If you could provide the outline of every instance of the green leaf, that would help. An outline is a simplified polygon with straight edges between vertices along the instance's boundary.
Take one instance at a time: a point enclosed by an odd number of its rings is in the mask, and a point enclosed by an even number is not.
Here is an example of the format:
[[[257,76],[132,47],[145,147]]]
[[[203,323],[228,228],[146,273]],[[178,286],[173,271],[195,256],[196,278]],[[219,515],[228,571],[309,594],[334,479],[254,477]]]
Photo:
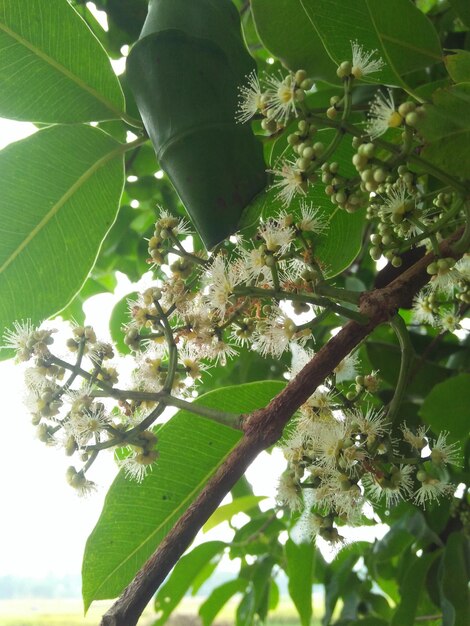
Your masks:
[[[2,174],[2,193],[0,199],[0,217],[3,232],[0,243],[0,328],[8,327],[16,320],[30,318],[34,324],[57,312],[66,305],[81,288],[94,262],[101,242],[115,219],[124,178],[122,156],[125,148],[98,129],[88,126],[54,126],[38,132],[24,140],[11,144],[0,153],[0,170]]]
[[[299,614],[302,626],[310,626],[312,615],[312,574],[313,570],[314,546],[311,542],[296,544],[289,538],[285,545],[285,552],[287,569],[289,594],[296,607]]]
[[[470,82],[470,52],[463,50],[454,50],[455,54],[445,56],[444,59],[448,72],[452,79],[455,83]]]
[[[465,26],[470,29],[470,6],[467,0],[449,0],[452,7]]]
[[[251,5],[256,28],[259,37],[267,49],[287,67],[294,72],[299,69],[304,69],[311,78],[337,83],[338,79],[336,73],[337,66],[333,63],[316,31],[312,29],[311,23],[305,19],[305,15],[294,3],[283,0],[252,0]]]
[[[449,431],[449,435],[452,440],[463,442],[467,439],[469,432],[469,424],[468,420],[470,401],[470,374],[460,374],[435,386],[426,398],[419,412],[424,421],[429,425],[436,434],[444,430]]]
[[[72,123],[120,118],[124,109],[124,99],[119,83],[105,51],[83,20],[66,0],[29,0],[25,3],[14,0],[0,0],[0,82],[2,86],[0,93],[0,116],[12,119],[48,123]]]
[[[248,580],[241,578],[237,578],[237,579],[226,582],[214,589],[205,601],[201,605],[199,609],[199,615],[201,618],[203,626],[210,626],[219,612],[233,595],[243,592],[246,588],[248,584]]]
[[[400,587],[401,602],[397,607],[391,622],[391,626],[413,626],[415,623],[415,616],[420,603],[421,596],[424,591],[424,584],[427,573],[434,559],[438,556],[439,552],[435,551],[434,553],[423,554],[420,558],[415,557],[407,568],[406,572],[401,582]]]
[[[428,160],[453,176],[468,178],[470,174],[470,159],[468,159],[468,146],[470,142],[470,81],[445,88],[437,89],[433,95],[433,103],[424,106],[425,114],[421,116],[417,128],[426,141],[422,154],[423,158]]]
[[[266,177],[261,145],[254,136],[249,125],[237,124],[235,120],[239,88],[254,68],[254,63],[243,44],[237,11],[230,0],[200,0],[196,3],[185,0],[175,0],[171,2],[152,2],[141,37],[132,49],[127,62],[127,76],[159,162],[171,180],[206,246],[210,248],[236,230],[243,209],[265,185]]]
[[[158,448],[160,456],[155,468],[139,486],[125,478],[122,472],[117,476],[108,493],[102,513],[86,544],[83,566],[83,594],[85,609],[89,607],[93,600],[116,597],[128,583],[195,498],[209,479],[240,439],[240,432],[184,411],[180,411],[158,430]],[[282,382],[266,381],[215,390],[197,398],[195,403],[227,411],[245,413],[265,406],[284,386]]]
[[[377,50],[376,59],[379,55],[387,64],[382,70],[367,77],[368,81],[407,87],[402,75],[430,66],[441,61],[441,50],[437,34],[428,18],[409,0],[312,0],[297,0],[288,4],[289,18],[284,20],[283,49],[276,48],[281,59],[287,56],[294,40],[296,50],[302,48],[308,53],[311,38],[316,43],[319,38],[331,58],[337,66],[343,61],[351,59],[351,42],[356,40],[367,51]],[[267,21],[272,3],[265,0],[253,0],[258,23],[261,19],[260,8],[268,13],[262,15],[263,20]],[[310,27],[302,26],[299,33],[296,29],[301,20]]]
[[[113,308],[109,323],[111,337],[115,346],[121,354],[130,354],[131,351],[128,345],[124,342],[125,334],[122,330],[122,327],[131,321],[129,309],[129,301],[136,300],[138,296],[138,292],[131,292],[122,298]]]
[[[221,506],[216,510],[203,527],[203,532],[207,532],[221,523],[230,520],[235,514],[252,509],[256,504],[265,499],[265,496],[256,496],[246,496],[238,498],[227,504]]]
[[[201,569],[217,555],[222,552],[226,544],[219,541],[213,541],[199,545],[179,560],[168,579],[160,588],[157,593],[155,600],[156,621],[154,622],[154,626],[162,626],[182,599]]]
[[[470,592],[468,586],[468,582],[470,575],[470,549],[468,537],[462,532],[454,532],[448,538],[441,566],[441,579],[440,583],[441,593],[441,604],[443,612],[443,626],[457,626],[470,623]]]

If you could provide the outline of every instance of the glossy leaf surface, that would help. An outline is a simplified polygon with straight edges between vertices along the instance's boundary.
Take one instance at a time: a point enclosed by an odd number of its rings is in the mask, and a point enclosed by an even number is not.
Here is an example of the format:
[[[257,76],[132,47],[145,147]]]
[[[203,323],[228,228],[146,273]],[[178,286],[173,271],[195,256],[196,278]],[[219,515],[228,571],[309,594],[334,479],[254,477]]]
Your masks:
[[[115,219],[123,184],[123,146],[101,131],[90,126],[54,126],[45,129],[21,141],[11,144],[0,153],[0,169],[2,176],[2,193],[0,199],[0,213],[3,234],[0,240],[0,328],[11,326],[13,321],[30,318],[34,324],[57,312],[78,292],[92,266],[101,242]]]
[[[104,50],[87,25],[66,0],[28,0],[22,3],[15,0],[0,0],[0,116],[12,119],[46,123],[72,123],[120,118],[125,105],[120,85]]]
[[[190,0],[156,0],[151,3],[148,17],[140,40],[134,47],[128,59],[127,72],[130,84],[159,161],[171,180],[206,246],[210,248],[236,230],[242,210],[265,185],[265,173],[261,147],[248,126],[239,125],[235,121],[239,86],[243,84],[254,65],[242,42],[238,17],[230,1],[204,0],[196,5]]]
[[[86,609],[95,600],[117,596],[198,494],[206,482],[240,439],[241,432],[180,410],[171,420],[162,426],[158,433],[158,448],[160,456],[155,468],[139,486],[126,479],[122,472],[116,478],[108,493],[101,516],[87,543],[83,566],[83,596]],[[224,388],[210,392],[196,399],[196,403],[232,412],[248,412],[266,405],[283,386],[280,382],[269,381]]]

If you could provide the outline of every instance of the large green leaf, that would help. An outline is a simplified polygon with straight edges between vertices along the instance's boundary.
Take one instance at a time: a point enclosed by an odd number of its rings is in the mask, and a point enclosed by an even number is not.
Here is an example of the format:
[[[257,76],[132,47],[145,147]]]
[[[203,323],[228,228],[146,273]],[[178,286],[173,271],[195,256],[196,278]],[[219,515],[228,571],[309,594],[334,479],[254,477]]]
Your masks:
[[[207,532],[221,523],[230,520],[234,515],[251,510],[257,504],[266,498],[263,496],[259,496],[249,495],[248,496],[244,496],[235,499],[229,503],[221,506],[216,510],[203,527],[203,532]]]
[[[93,600],[114,597],[118,595],[184,512],[242,436],[240,432],[184,411],[179,411],[172,419],[160,428],[158,446],[160,458],[153,472],[148,475],[140,486],[126,479],[121,471],[108,492],[101,516],[86,545],[83,566],[83,597],[86,610]],[[266,405],[272,397],[282,389],[284,383],[272,381],[265,381],[232,387],[228,387],[210,392],[196,399],[195,403],[233,412],[249,412]]]
[[[201,569],[209,563],[214,557],[222,552],[226,544],[220,541],[213,541],[199,545],[180,559],[167,580],[160,588],[157,593],[155,600],[156,620],[153,626],[161,626],[166,623],[169,616],[183,598]]]
[[[80,289],[96,257],[101,242],[114,220],[119,203],[124,178],[122,157],[125,147],[92,126],[53,126],[9,146],[0,153],[0,170],[2,178],[2,193],[0,197],[0,217],[2,225],[2,236],[0,240],[0,328],[11,325],[13,321],[29,318],[36,324],[64,307]]]
[[[299,614],[302,626],[309,626],[311,622],[312,612],[312,604],[313,564],[315,547],[311,542],[296,544],[289,538],[285,545],[285,551],[287,570],[287,574],[289,578],[288,585],[289,594],[293,601]]]
[[[443,626],[458,626],[470,623],[470,594],[468,583],[470,576],[470,547],[468,537],[462,532],[454,532],[448,538],[440,569],[440,582],[441,604],[443,615]]]
[[[276,24],[284,11],[283,34],[275,50],[281,59],[289,59],[292,41],[295,41],[293,61],[297,62],[300,49],[305,50],[305,57],[316,48],[318,38],[321,42],[333,61],[338,65],[343,61],[351,59],[351,41],[357,40],[367,51],[377,50],[386,64],[381,71],[366,77],[374,82],[406,86],[403,75],[441,61],[441,50],[437,34],[428,18],[409,0],[306,0],[295,0],[288,3],[274,2],[266,0],[252,0],[256,20],[261,38],[264,42],[265,31],[259,26],[267,24],[274,9]],[[272,26],[266,29],[266,47],[270,47]],[[304,24],[298,29],[301,19]]]
[[[433,103],[425,106],[425,114],[420,118],[418,129],[426,141],[422,156],[452,175],[464,178],[470,177],[470,160],[468,156],[468,146],[470,142],[470,81],[445,88],[437,89],[433,95]]]
[[[251,4],[257,32],[267,49],[293,71],[300,69],[305,69],[309,77],[337,83],[336,66],[329,56],[319,36],[305,17],[305,13],[299,9],[300,5],[282,0],[252,0]]]
[[[266,179],[261,145],[253,135],[249,126],[237,124],[235,120],[239,87],[254,68],[254,63],[243,45],[237,12],[230,0],[179,0],[164,2],[153,0],[150,5],[149,13],[140,39],[133,48],[127,62],[127,73],[132,90],[159,161],[175,187],[205,245],[210,248],[236,230],[242,211],[255,194],[265,186]]]
[[[51,123],[71,123],[121,118],[124,107],[124,99],[119,82],[113,71],[106,53],[87,25],[66,0],[0,0],[0,116],[18,120]]]
[[[426,423],[437,433],[443,430],[449,431],[450,437],[455,441],[464,442],[469,434],[470,380],[470,374],[460,374],[435,386],[426,398],[423,405],[420,410],[420,414]]]
[[[238,578],[237,579],[229,581],[215,588],[208,597],[201,605],[199,609],[199,615],[201,618],[203,626],[210,626],[219,612],[232,596],[245,590],[248,584],[248,579]]]
[[[422,555],[420,558],[413,558],[407,568],[400,585],[400,590],[401,600],[394,614],[391,622],[392,626],[414,626],[416,614],[421,598],[424,592],[424,583],[428,570],[439,553],[435,552]]]

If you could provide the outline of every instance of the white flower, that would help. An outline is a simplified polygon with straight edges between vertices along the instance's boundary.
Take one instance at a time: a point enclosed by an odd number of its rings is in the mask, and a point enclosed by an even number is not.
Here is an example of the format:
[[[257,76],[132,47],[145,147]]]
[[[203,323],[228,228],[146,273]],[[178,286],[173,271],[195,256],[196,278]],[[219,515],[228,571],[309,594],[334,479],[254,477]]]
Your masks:
[[[359,362],[359,357],[358,353],[351,353],[340,362],[337,367],[333,370],[335,374],[337,384],[347,380],[351,380],[355,377],[357,373],[357,369]]]
[[[287,252],[294,238],[294,232],[292,227],[283,225],[281,221],[270,219],[261,225],[258,231],[260,236],[264,240],[267,250],[271,252],[276,252],[282,255]]]
[[[438,501],[442,497],[449,497],[453,495],[455,488],[452,484],[445,483],[438,479],[427,475],[421,483],[421,487],[414,493],[414,500],[416,504],[425,508],[427,503],[434,500]]]
[[[455,269],[459,272],[460,275],[465,281],[470,282],[470,253],[466,253],[455,265]]]
[[[316,234],[324,234],[329,228],[328,220],[323,216],[318,208],[314,208],[312,204],[308,204],[304,201],[301,201],[300,206],[302,218],[296,222],[296,227],[303,232],[312,232]]]
[[[272,185],[272,188],[278,188],[279,190],[275,197],[284,203],[283,204],[286,208],[290,205],[295,195],[298,193],[305,195],[307,190],[307,183],[302,172],[298,169],[296,167],[294,162],[287,160],[281,164],[281,169],[267,170],[282,179]]]
[[[426,426],[422,425],[418,427],[415,434],[408,428],[406,424],[402,424],[401,428],[403,435],[404,440],[413,448],[418,451],[420,451],[427,445],[426,434],[428,429]]]
[[[371,103],[368,118],[368,122],[365,130],[372,140],[377,138],[386,132],[390,128],[394,128],[401,125],[403,119],[396,109],[392,92],[393,91],[389,90],[387,95],[379,91]]]
[[[378,437],[382,437],[390,430],[390,426],[387,422],[385,413],[383,409],[375,409],[371,406],[368,406],[366,412],[364,413],[359,409],[351,409],[345,411],[345,416],[349,427],[353,429],[354,433],[358,433],[362,435],[366,436],[368,444],[374,442]]]
[[[164,377],[165,375],[161,368],[162,360],[160,355],[148,351],[147,353],[136,355],[136,367],[132,373],[132,378],[137,389],[140,391],[155,393],[161,391],[164,381]]]
[[[433,275],[429,284],[430,290],[438,292],[448,297],[453,296],[454,289],[458,286],[461,276],[458,270],[455,266],[439,267],[437,274]]]
[[[394,216],[404,216],[405,214],[413,204],[414,200],[410,195],[404,182],[400,179],[397,184],[391,186],[387,192],[387,197],[381,206],[381,209],[384,214]]]
[[[265,249],[258,247],[249,250],[245,249],[241,250],[242,255],[240,261],[240,275],[243,281],[248,282],[254,281],[257,282],[261,281],[267,285],[272,286],[272,272],[265,263],[266,259]]]
[[[284,78],[280,73],[279,77],[273,76],[266,77],[266,81],[268,88],[266,92],[267,100],[267,105],[269,116],[285,126],[291,117],[297,116],[297,106],[296,85],[294,76],[289,74]]]
[[[358,79],[369,74],[380,71],[385,65],[381,58],[374,59],[373,56],[379,51],[376,49],[369,51],[364,50],[363,46],[359,44],[357,40],[351,41],[352,55],[352,74]]]
[[[266,356],[270,355],[278,359],[288,347],[291,340],[293,340],[296,330],[296,324],[280,309],[275,309],[270,316],[258,324],[254,333],[254,340],[253,348],[259,352],[262,356]]]
[[[314,356],[314,351],[310,349],[301,346],[293,342],[290,347],[292,356],[291,363],[290,373],[292,378],[296,376],[303,368]]]
[[[75,438],[79,446],[83,446],[87,444],[91,437],[98,436],[105,431],[111,420],[104,410],[104,407],[100,406],[98,408],[84,411],[77,413],[71,413],[70,420],[67,425],[67,429]]]
[[[401,500],[407,498],[411,495],[413,486],[412,475],[414,471],[413,467],[409,465],[402,465],[399,467],[394,467],[392,471],[388,477],[377,478],[371,474],[366,474],[362,479],[364,486],[372,499],[377,501],[385,497],[387,507],[393,506]]]
[[[52,334],[57,330],[44,330],[33,327],[30,320],[20,322],[16,321],[13,324],[13,330],[8,329],[4,331],[2,348],[16,350],[18,361],[27,361],[33,354],[40,355],[49,353],[48,346],[53,343]]]
[[[461,465],[461,453],[460,446],[456,443],[447,444],[447,440],[449,433],[446,431],[442,431],[436,440],[430,440],[429,445],[431,449],[431,460],[435,465],[442,466],[448,464],[457,465]]]
[[[125,477],[129,479],[134,480],[139,483],[143,481],[148,472],[152,470],[154,463],[158,457],[158,452],[155,450],[136,452],[133,454],[118,462],[119,467],[124,470]]]
[[[208,292],[205,298],[209,306],[213,309],[223,318],[226,310],[230,303],[230,299],[233,294],[234,288],[240,281],[240,272],[237,266],[229,264],[224,256],[219,253],[214,259],[210,266],[206,271],[203,281],[207,288]]]
[[[460,327],[460,320],[458,316],[453,313],[454,312],[449,310],[445,310],[440,312],[439,318],[438,323],[439,321],[439,326],[443,331],[447,331],[452,333]]]
[[[297,511],[301,509],[303,505],[300,487],[295,481],[292,472],[288,471],[282,474],[279,480],[276,498],[278,502],[288,506],[291,511]]]
[[[192,233],[189,223],[183,218],[174,216],[168,211],[159,206],[156,207],[159,211],[159,216],[155,225],[160,229],[158,230],[170,231],[174,236],[185,237]]]
[[[413,312],[413,317],[416,322],[421,323],[433,325],[435,324],[434,309],[432,302],[427,291],[423,290],[414,297],[412,310]]]
[[[255,71],[252,71],[247,77],[247,84],[238,88],[239,94],[239,100],[235,117],[236,121],[241,124],[249,121],[253,116],[264,108],[265,104],[259,79]]]

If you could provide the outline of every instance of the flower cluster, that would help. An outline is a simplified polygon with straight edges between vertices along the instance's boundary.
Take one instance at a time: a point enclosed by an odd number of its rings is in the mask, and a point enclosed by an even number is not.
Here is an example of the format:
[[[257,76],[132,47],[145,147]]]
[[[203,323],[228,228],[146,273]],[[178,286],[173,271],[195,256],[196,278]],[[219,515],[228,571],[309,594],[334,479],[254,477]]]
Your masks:
[[[340,541],[337,523],[353,525],[361,523],[365,503],[384,501],[388,508],[404,499],[423,506],[443,496],[451,496],[456,488],[448,482],[445,466],[460,463],[459,446],[447,442],[448,435],[443,431],[436,440],[428,436],[425,428],[420,427],[416,433],[403,424],[401,440],[392,437],[391,426],[383,409],[376,409],[369,405],[363,410],[357,404],[349,408],[342,406],[332,387],[325,386],[313,394],[301,408],[282,446],[289,467],[278,482],[278,501],[294,511],[300,511],[299,528],[309,538],[319,535],[330,541]],[[293,362],[293,373],[311,355],[297,348]]]

